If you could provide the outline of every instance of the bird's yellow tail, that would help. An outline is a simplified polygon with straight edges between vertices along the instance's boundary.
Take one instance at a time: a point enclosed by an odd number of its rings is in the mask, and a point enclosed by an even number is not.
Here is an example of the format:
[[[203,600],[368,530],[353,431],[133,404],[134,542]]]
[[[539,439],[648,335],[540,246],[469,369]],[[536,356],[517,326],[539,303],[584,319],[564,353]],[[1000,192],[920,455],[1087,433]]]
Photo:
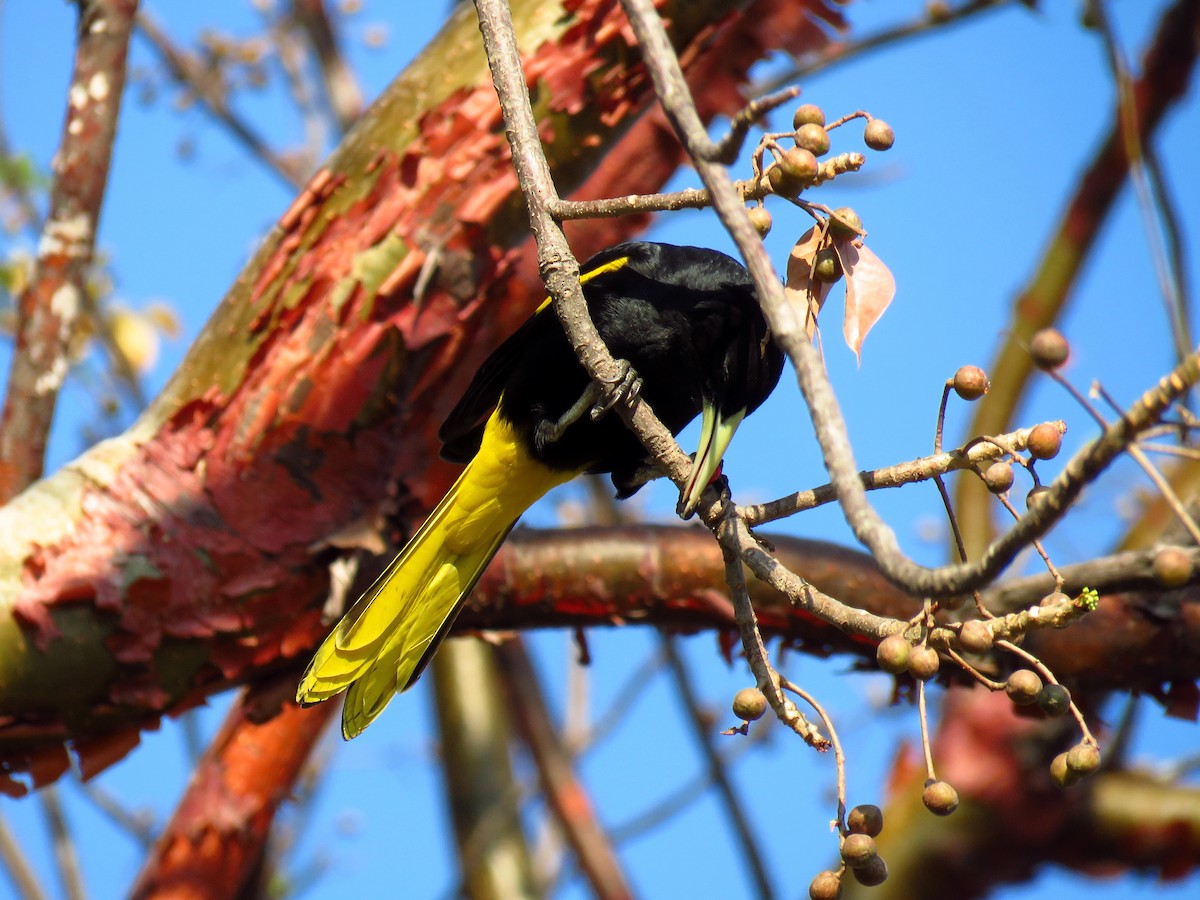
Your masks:
[[[319,647],[298,688],[297,700],[307,705],[322,701],[348,689],[343,715],[343,735],[348,739],[360,734],[384,708],[394,694],[411,686],[448,628],[460,606],[520,515],[549,489],[574,477],[577,472],[552,470],[531,457],[509,424],[494,413],[487,423],[480,450],[417,533]]]

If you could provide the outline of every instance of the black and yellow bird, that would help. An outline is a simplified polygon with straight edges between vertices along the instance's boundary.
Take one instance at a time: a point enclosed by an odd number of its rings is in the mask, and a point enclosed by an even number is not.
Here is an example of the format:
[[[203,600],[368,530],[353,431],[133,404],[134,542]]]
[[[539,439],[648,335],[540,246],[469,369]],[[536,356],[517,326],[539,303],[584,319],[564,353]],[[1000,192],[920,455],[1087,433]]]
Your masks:
[[[298,686],[298,702],[312,705],[348,689],[343,715],[343,735],[348,739],[362,732],[396,693],[413,685],[448,631],[463,602],[519,517],[550,489],[583,473],[609,473],[620,497],[630,496],[655,473],[652,459],[617,415],[607,415],[548,301],[483,363],[467,390],[440,430],[444,459],[468,464],[458,479],[412,539],[321,644]],[[727,255],[706,249],[634,241],[618,245],[593,256],[582,268],[581,280],[590,315],[612,355],[628,364],[624,400],[643,398],[674,435],[702,413],[702,431],[691,482],[681,503],[690,512],[715,473],[738,423],[764,401],[779,381],[784,357],[771,338],[747,270]]]

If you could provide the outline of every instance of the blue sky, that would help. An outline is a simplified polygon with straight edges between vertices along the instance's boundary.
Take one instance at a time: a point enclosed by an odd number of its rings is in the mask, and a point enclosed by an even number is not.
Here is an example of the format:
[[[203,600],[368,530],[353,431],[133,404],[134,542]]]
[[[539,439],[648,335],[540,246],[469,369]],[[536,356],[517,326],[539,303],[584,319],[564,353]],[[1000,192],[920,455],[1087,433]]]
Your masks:
[[[893,124],[898,139],[891,153],[871,155],[867,169],[812,196],[831,206],[854,205],[870,233],[869,244],[894,271],[899,287],[895,303],[867,340],[861,364],[835,340],[841,329],[826,324],[826,355],[862,468],[897,462],[929,452],[941,383],[964,362],[986,366],[1007,324],[1007,305],[1030,274],[1079,171],[1109,126],[1114,95],[1098,37],[1077,27],[1075,3],[1046,4],[1041,15],[1016,7],[811,78],[803,95],[833,116],[863,107]],[[100,234],[122,301],[135,309],[164,300],[179,312],[184,336],[165,345],[148,385],[161,386],[264,232],[287,206],[292,194],[194,109],[176,113],[164,97],[150,107],[127,100]],[[346,747],[330,739],[331,768],[300,839],[300,861],[322,856],[330,868],[306,893],[312,898],[363,895],[447,896],[456,885],[430,718],[430,692],[425,684],[397,701],[365,735]],[[1082,388],[1096,378],[1127,403],[1170,366],[1168,328],[1136,206],[1126,190],[1074,294],[1063,328],[1074,344],[1069,375]],[[742,758],[735,771],[781,894],[796,897],[836,849],[830,834],[832,766],[776,729],[764,746]],[[660,672],[626,713],[616,734],[583,757],[579,767],[606,824],[619,828],[692,779],[701,768],[666,678]],[[12,0],[0,8],[0,102],[10,144],[46,165],[58,141],[74,28],[72,5]],[[644,896],[741,896],[741,867],[713,797],[707,795],[665,825],[620,847],[631,878]],[[846,663],[790,657],[787,671],[836,711],[850,755],[851,802],[877,802],[897,740],[917,737],[913,710],[885,708],[886,679],[846,672]],[[764,498],[826,480],[793,381],[786,375],[779,391],[738,433],[725,467],[739,498]],[[351,21],[350,56],[371,97],[415,54],[439,25],[444,4],[388,4],[374,0]],[[189,772],[182,729],[172,721],[99,781],[131,805],[166,817]],[[135,875],[142,851],[68,785],[64,790],[87,881],[97,897],[119,892]],[[1200,110],[1194,92],[1163,128],[1158,148],[1183,216],[1192,285],[1197,284]],[[1127,510],[1119,504],[1137,473],[1121,464],[1086,494],[1078,514],[1049,543],[1058,561],[1073,561],[1120,535]],[[593,716],[607,711],[630,674],[656,649],[656,636],[632,629],[590,635],[595,665],[586,673]],[[909,551],[925,564],[942,561],[944,529],[932,488],[914,487],[873,498]],[[1164,888],[1139,880],[1093,881],[1049,870],[1033,885],[999,893],[1015,897],[1195,896],[1198,878]],[[721,662],[711,635],[682,640],[699,691],[721,716],[749,674]],[[179,40],[212,22],[237,35],[256,27],[248,3],[147,5]],[[1160,761],[1200,750],[1195,725],[1167,720],[1146,702],[1135,756]],[[0,807],[53,893],[57,892],[42,813],[36,802],[0,800]],[[1020,422],[1068,419],[1064,457],[1094,434],[1087,418],[1051,385],[1040,385]],[[49,456],[53,468],[81,451],[80,416],[92,401],[78,382],[66,391]],[[693,212],[662,218],[652,234],[660,240],[730,248],[711,214]],[[561,702],[572,662],[569,636],[553,631],[533,638],[546,689]],[[1110,3],[1130,57],[1145,43],[1161,3]],[[301,138],[299,121],[281,114],[268,97],[247,100],[242,109],[279,147]],[[863,30],[919,10],[921,3],[858,0],[846,12]],[[781,531],[851,542],[838,511],[830,509],[790,520]],[[799,212],[775,203],[776,226],[766,243],[779,268],[806,223]],[[658,485],[637,502],[650,517],[669,518],[674,494]],[[216,729],[224,699],[195,715],[202,733]],[[969,411],[952,405],[948,440],[961,439]],[[552,501],[531,512],[526,521],[550,525],[558,515]],[[367,48],[362,37],[377,24],[388,30],[383,48]],[[133,66],[152,64],[146,45],[135,40]],[[835,137],[834,150],[859,148],[849,134]],[[195,148],[186,162],[175,151],[182,140]],[[694,185],[694,174],[682,173],[673,186]],[[564,896],[584,895],[572,881]]]

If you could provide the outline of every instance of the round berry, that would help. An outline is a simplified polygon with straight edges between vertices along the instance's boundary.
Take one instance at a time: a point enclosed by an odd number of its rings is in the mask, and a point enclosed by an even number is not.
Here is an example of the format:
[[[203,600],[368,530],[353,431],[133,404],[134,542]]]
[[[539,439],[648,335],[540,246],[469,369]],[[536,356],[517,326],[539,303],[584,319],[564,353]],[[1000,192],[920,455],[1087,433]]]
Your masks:
[[[841,279],[843,272],[841,261],[836,251],[828,247],[818,251],[813,264],[813,277],[818,281],[829,283],[834,283]]]
[[[1042,503],[1047,502],[1046,497],[1050,493],[1050,488],[1045,485],[1037,485],[1029,491],[1026,497],[1026,506],[1028,510],[1033,510],[1039,507]]]
[[[759,206],[755,206],[747,210],[751,223],[761,237],[765,237],[770,231],[773,223],[771,214],[765,207]]]
[[[846,865],[850,868],[858,868],[868,865],[877,855],[877,847],[874,838],[866,834],[852,833],[844,837],[841,848],[841,856]]]
[[[829,233],[836,241],[843,241],[854,240],[860,237],[863,230],[862,221],[853,208],[849,207],[836,208],[829,220]]]
[[[882,857],[876,856],[871,862],[860,868],[851,869],[852,874],[856,881],[867,887],[874,887],[883,884],[888,876],[888,866]]]
[[[928,681],[937,675],[940,665],[940,659],[936,650],[926,645],[912,648],[908,664],[908,670],[913,677],[923,681]]]
[[[959,633],[959,643],[964,650],[971,653],[984,653],[991,649],[994,639],[992,631],[983,621],[973,620],[964,623]]]
[[[794,133],[794,141],[796,146],[808,150],[818,157],[828,153],[830,146],[830,140],[827,132],[822,126],[814,123],[810,123],[799,126]]]
[[[757,687],[741,689],[735,696],[732,703],[732,708],[735,716],[746,721],[755,721],[763,716],[768,706],[765,696]]]
[[[893,146],[895,138],[893,129],[884,121],[880,119],[871,119],[867,124],[864,131],[864,141],[869,148],[879,151],[886,151]]]
[[[1059,717],[1070,711],[1071,697],[1069,691],[1060,684],[1051,683],[1045,685],[1037,695],[1037,704],[1048,717]]]
[[[1030,352],[1034,362],[1039,368],[1047,371],[1059,368],[1067,361],[1070,351],[1069,343],[1061,333],[1051,327],[1035,332],[1030,341]]]
[[[925,806],[933,813],[940,816],[946,816],[951,814],[957,809],[959,801],[957,792],[949,783],[942,781],[930,781],[926,786],[923,792],[922,799]]]
[[[809,103],[799,106],[795,111],[793,119],[793,129],[798,130],[807,124],[814,124],[823,127],[826,122],[826,117],[824,112],[818,105]]]
[[[838,900],[841,896],[841,876],[839,872],[826,870],[818,873],[810,882],[809,891],[810,900]]]
[[[773,191],[780,196],[794,197],[810,183],[819,170],[819,165],[814,155],[810,151],[796,147],[787,151],[783,156],[768,172],[768,180]]]
[[[1028,436],[1027,447],[1030,454],[1034,459],[1045,460],[1051,459],[1058,455],[1062,445],[1062,435],[1057,426],[1050,423],[1041,423],[1033,428]]]
[[[907,671],[912,650],[912,646],[901,634],[893,634],[883,639],[877,647],[877,662],[884,671],[895,675]]]
[[[1060,591],[1054,591],[1044,596],[1039,602],[1039,606],[1043,607],[1058,606],[1064,603],[1070,603],[1070,597],[1066,594]]]
[[[1102,761],[1100,752],[1096,745],[1085,741],[1074,746],[1066,753],[1066,765],[1072,771],[1081,776],[1090,775],[1098,769]]]
[[[883,829],[883,812],[878,806],[871,804],[861,804],[851,809],[847,817],[847,829],[852,833],[865,834],[872,837],[878,836]]]
[[[1005,493],[1012,487],[1015,478],[1011,462],[997,461],[989,465],[982,475],[985,485],[990,492],[997,495]]]
[[[1071,769],[1068,764],[1068,753],[1060,753],[1053,758],[1050,768],[1051,779],[1058,786],[1062,788],[1070,787],[1079,782],[1082,776]]]
[[[1152,562],[1152,570],[1155,583],[1164,588],[1177,588],[1186,584],[1191,580],[1193,568],[1190,554],[1182,548],[1173,546],[1164,547],[1157,551]]]
[[[990,385],[987,375],[981,368],[970,365],[960,367],[956,372],[952,380],[953,388],[960,398],[969,402],[976,400],[986,394]]]
[[[1035,703],[1043,686],[1042,680],[1035,671],[1027,669],[1020,669],[1013,672],[1007,680],[1005,688],[1006,694],[1013,703],[1019,706],[1028,706]]]

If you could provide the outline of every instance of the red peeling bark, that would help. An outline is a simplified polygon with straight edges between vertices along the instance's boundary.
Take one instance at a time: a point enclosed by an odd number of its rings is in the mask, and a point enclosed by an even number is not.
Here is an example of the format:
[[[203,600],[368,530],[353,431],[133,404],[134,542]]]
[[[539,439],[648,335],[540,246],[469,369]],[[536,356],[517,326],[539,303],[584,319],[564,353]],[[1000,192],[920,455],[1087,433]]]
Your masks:
[[[114,735],[101,759],[164,712],[199,702],[206,694],[303,657],[324,631],[319,610],[329,588],[328,564],[357,543],[344,535],[363,518],[409,523],[442,494],[454,471],[437,460],[436,428],[480,360],[543,296],[490,80],[480,61],[471,10],[459,10],[437,44],[391,87],[285,213],[194,345],[172,382],[134,428],[41,483],[4,509],[8,558],[21,583],[3,588],[12,619],[0,613],[0,776],[38,769],[43,784],[58,767],[37,767],[42,751],[59,758],[68,740]],[[595,196],[658,189],[682,158],[657,115],[640,115],[652,100],[646,75],[629,61],[629,35],[612,0],[579,0],[551,25],[531,26],[542,42],[526,55],[552,160],[561,186]],[[741,13],[727,0],[670,5],[672,25],[707,116],[741,104],[736,86],[767,49],[809,50],[827,39],[812,17],[838,21],[821,1],[760,0]],[[580,257],[632,233],[644,219],[576,224],[571,230]],[[513,5],[519,28],[545,6],[529,0]],[[455,67],[444,66],[438,54],[454,54]]]
[[[287,800],[312,747],[340,707],[333,703],[303,710],[291,702],[292,679],[283,679],[267,689],[248,690],[229,713],[221,729],[196,766],[183,799],[152,850],[129,896],[136,898],[167,897],[178,899],[245,896],[257,872],[276,809]],[[261,708],[272,703],[278,708]]]

